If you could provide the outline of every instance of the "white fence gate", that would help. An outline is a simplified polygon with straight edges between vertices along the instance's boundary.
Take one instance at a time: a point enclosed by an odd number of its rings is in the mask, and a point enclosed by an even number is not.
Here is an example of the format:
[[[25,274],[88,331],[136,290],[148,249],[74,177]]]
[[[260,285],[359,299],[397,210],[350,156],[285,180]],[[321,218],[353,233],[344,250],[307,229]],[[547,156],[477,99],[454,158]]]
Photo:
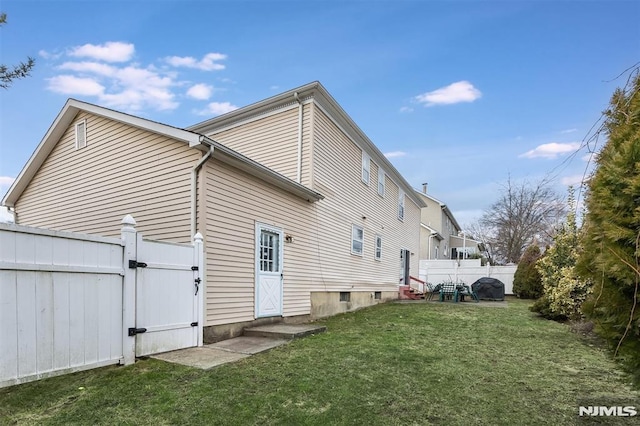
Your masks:
[[[490,266],[492,265],[481,266],[481,259],[466,259],[464,260],[421,260],[419,268],[419,278],[424,281],[435,284],[447,281],[459,282],[461,281],[469,285],[473,284],[478,279],[484,277],[496,278],[505,284],[505,294],[513,294],[513,279],[517,266]]]
[[[110,238],[5,224],[0,224],[0,387],[36,380],[41,378],[113,364],[129,364],[134,362],[138,346],[145,347],[143,334],[135,334],[137,313],[147,301],[145,296],[164,283],[187,280],[192,290],[197,283],[200,289],[189,305],[172,303],[180,298],[172,291],[159,292],[164,296],[155,293],[155,303],[161,303],[169,320],[155,317],[148,328],[174,324],[172,315],[179,310],[185,317],[197,319],[189,322],[189,338],[175,339],[172,333],[160,338],[148,339],[160,341],[141,352],[152,353],[154,348],[167,350],[202,344],[201,314],[203,282],[198,282],[203,271],[202,237],[197,233],[193,246],[165,244],[144,241],[134,228],[135,221],[128,215],[123,221],[122,239]],[[144,253],[146,244],[159,244],[155,262],[162,266],[162,258],[172,260],[164,264],[168,276],[154,274],[149,282],[130,261],[137,262],[139,239]],[[189,251],[188,271],[178,277],[174,276],[171,267],[185,263]],[[152,286],[152,291],[143,292],[136,304],[136,289],[141,280],[141,286]]]

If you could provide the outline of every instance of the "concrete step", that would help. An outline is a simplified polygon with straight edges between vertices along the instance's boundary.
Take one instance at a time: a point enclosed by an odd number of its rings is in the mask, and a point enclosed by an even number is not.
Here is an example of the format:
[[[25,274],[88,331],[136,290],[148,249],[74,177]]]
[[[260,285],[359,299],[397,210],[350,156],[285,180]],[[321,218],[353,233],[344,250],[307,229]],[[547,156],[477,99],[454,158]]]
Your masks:
[[[276,339],[286,339],[290,340],[304,337],[309,335],[321,333],[326,331],[326,327],[312,324],[271,324],[267,325],[254,327],[244,329],[243,335],[253,337],[266,337]]]

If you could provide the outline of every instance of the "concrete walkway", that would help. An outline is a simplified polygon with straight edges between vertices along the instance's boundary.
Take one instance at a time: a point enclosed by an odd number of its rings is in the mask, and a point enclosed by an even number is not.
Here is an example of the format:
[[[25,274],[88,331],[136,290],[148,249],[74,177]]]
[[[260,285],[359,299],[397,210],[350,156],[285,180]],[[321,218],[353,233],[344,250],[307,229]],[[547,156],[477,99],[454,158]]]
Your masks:
[[[209,369],[224,364],[237,361],[258,353],[283,345],[294,339],[325,332],[327,327],[309,324],[294,325],[290,324],[275,324],[245,329],[245,336],[243,336],[203,346],[184,349],[153,355],[152,358],[202,369]]]

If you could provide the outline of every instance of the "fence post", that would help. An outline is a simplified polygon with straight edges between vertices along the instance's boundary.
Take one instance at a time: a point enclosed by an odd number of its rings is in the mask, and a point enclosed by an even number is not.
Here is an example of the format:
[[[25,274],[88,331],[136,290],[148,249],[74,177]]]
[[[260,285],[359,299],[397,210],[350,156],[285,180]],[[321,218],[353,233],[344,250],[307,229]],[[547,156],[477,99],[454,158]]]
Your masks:
[[[128,329],[135,326],[135,313],[136,303],[135,299],[136,283],[136,269],[129,268],[129,260],[136,260],[137,252],[137,232],[135,228],[136,222],[132,216],[128,214],[122,220],[121,237],[124,244],[123,263],[124,276],[123,281],[123,332],[122,330],[124,364],[129,365],[135,363],[135,336],[128,336]]]
[[[198,267],[196,278],[200,279],[200,288],[198,294],[197,304],[198,304],[197,310],[198,314],[198,326],[197,330],[198,334],[198,346],[203,346],[203,338],[204,312],[205,308],[204,304],[206,288],[206,279],[204,267],[204,251],[203,238],[202,234],[198,232],[193,236],[194,246],[194,265]]]

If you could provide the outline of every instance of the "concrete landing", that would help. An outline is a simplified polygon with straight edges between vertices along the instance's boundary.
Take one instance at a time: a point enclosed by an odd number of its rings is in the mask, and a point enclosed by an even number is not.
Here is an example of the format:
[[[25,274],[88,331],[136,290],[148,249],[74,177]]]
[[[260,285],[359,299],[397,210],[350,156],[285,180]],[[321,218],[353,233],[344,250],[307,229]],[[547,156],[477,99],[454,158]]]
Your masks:
[[[326,327],[312,324],[272,324],[268,325],[253,327],[244,329],[243,336],[262,337],[277,339],[283,339],[290,340],[316,334],[322,333],[326,331]]]
[[[216,349],[203,346],[184,349],[153,355],[150,357],[164,361],[202,369],[209,369],[219,365],[237,361],[249,357],[249,354],[237,353],[224,350]]]
[[[198,347],[184,349],[152,355],[151,358],[202,369],[209,369],[224,364],[237,361],[258,353],[283,345],[294,339],[326,331],[327,327],[307,324],[275,324],[245,329],[243,336]]]

